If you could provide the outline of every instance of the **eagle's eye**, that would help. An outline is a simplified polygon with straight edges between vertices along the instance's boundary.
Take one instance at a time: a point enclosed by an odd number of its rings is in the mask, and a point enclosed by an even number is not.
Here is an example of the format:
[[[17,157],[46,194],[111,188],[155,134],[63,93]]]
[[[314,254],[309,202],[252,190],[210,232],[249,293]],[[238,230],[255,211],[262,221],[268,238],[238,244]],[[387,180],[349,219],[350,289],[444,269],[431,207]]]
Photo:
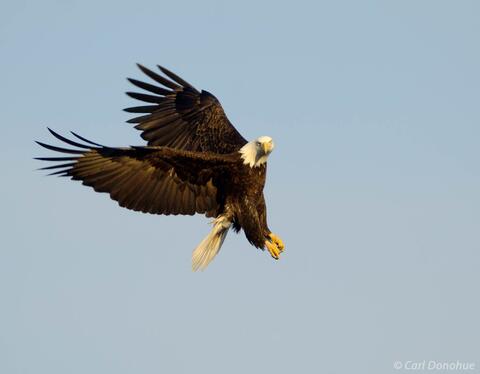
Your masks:
[[[262,144],[258,141],[256,141],[256,145],[259,146]]]

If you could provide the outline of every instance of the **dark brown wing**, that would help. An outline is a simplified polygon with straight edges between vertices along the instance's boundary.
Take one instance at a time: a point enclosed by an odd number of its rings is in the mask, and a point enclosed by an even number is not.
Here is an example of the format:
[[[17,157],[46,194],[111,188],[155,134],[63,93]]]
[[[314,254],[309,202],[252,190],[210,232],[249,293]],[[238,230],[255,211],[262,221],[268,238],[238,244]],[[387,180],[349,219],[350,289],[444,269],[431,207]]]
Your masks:
[[[235,156],[183,151],[164,147],[144,147],[114,148],[102,146],[87,140],[73,133],[78,138],[90,144],[83,144],[63,137],[49,129],[55,137],[77,148],[73,149],[62,148],[38,142],[41,146],[54,151],[71,154],[69,157],[57,157],[37,158],[40,160],[57,162],[58,163],[41,169],[54,169],[53,175],[67,176],[75,180],[81,180],[85,185],[93,187],[96,192],[106,192],[123,207],[137,211],[158,214],[185,214],[204,213],[208,216],[217,216],[219,208],[219,192],[215,183],[222,170],[236,162]]]
[[[150,105],[126,108],[125,111],[132,113],[143,113],[143,115],[129,120],[128,122],[138,124],[134,127],[142,131],[141,137],[146,140],[150,146],[166,146],[179,149],[201,152],[211,152],[223,154],[237,151],[247,142],[229,121],[220,103],[213,95],[206,91],[200,92],[187,82],[165,68],[158,66],[168,79],[138,64],[139,68],[158,84],[154,85],[133,79],[128,80],[133,84],[149,93],[126,92],[131,97],[150,104]]]

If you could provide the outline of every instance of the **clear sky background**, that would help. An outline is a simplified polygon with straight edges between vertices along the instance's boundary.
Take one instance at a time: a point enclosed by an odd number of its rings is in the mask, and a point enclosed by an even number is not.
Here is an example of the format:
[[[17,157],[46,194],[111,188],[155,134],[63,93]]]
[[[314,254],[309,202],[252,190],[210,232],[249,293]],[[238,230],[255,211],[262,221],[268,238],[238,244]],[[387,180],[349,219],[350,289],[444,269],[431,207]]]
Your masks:
[[[3,1],[0,6],[1,197],[0,300],[0,374],[129,373],[390,373],[394,360],[474,361],[480,371],[480,270],[480,167],[480,6],[478,1],[343,1],[317,2],[115,1],[18,1]],[[123,93],[131,88],[125,77],[143,78],[134,63],[165,65],[199,88],[210,90],[220,99],[232,122],[247,139],[270,134],[278,145],[270,158],[266,191],[270,227],[284,239],[287,249],[279,262],[249,245],[244,236],[230,233],[219,255],[204,273],[190,272],[191,252],[211,228],[204,217],[170,217],[146,215],[122,209],[107,196],[63,178],[45,177],[33,157],[52,154],[35,145],[32,140],[51,141],[46,125],[66,135],[70,129],[92,140],[114,146],[143,144],[138,132],[124,122],[130,116],[120,110],[135,103]]]

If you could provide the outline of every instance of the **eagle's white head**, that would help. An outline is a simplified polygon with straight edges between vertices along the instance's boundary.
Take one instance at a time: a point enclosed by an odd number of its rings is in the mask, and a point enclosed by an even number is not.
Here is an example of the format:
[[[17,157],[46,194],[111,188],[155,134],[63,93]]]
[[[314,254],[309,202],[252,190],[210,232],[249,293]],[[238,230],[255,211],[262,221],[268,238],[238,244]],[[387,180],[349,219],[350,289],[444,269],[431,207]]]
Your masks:
[[[269,154],[273,151],[274,147],[274,143],[272,138],[268,136],[261,136],[254,140],[249,142],[242,147],[239,151],[245,165],[249,165],[251,168],[260,166],[264,164],[267,160]]]

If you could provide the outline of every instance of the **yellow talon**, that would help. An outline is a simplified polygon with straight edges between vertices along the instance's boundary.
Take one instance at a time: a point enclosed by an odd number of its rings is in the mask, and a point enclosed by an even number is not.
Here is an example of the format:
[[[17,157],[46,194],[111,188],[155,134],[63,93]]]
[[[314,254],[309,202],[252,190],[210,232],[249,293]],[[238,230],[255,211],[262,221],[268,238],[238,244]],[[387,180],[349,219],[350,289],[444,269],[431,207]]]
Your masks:
[[[265,242],[265,246],[266,246],[269,252],[274,259],[278,260],[280,255],[281,251],[277,246],[277,245],[269,240],[266,240]]]
[[[272,242],[276,244],[281,253],[285,248],[285,246],[282,240],[276,234],[272,233],[270,233],[269,236]]]

